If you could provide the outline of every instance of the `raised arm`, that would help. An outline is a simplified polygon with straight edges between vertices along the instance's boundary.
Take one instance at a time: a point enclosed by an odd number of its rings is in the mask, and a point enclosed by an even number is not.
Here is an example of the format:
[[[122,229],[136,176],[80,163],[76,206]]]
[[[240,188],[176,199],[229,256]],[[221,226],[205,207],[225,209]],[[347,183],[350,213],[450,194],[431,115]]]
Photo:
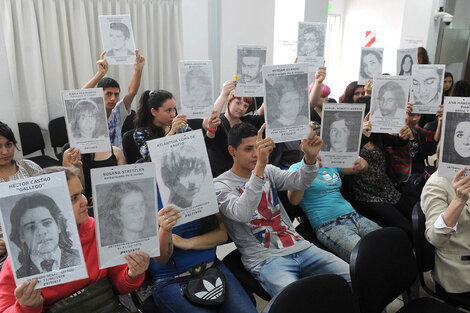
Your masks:
[[[175,234],[172,235],[173,245],[178,248],[184,250],[205,250],[213,248],[217,246],[226,242],[228,238],[225,226],[220,215],[217,212],[216,217],[218,221],[218,228],[201,235],[190,238],[183,238]]]
[[[145,58],[141,55],[140,54],[138,49],[135,50],[136,54],[136,63],[134,66],[134,72],[129,83],[127,92],[123,99],[123,101],[125,105],[127,111],[129,111],[133,100],[138,91],[140,87],[141,80],[143,68],[145,63]]]
[[[313,110],[319,101],[321,94],[322,83],[326,77],[326,68],[323,62],[323,66],[320,66],[317,71],[315,75],[315,80],[314,85],[309,95],[310,110]]]
[[[225,82],[224,83],[221,92],[219,96],[214,103],[214,110],[218,116],[219,115],[220,115],[223,109],[229,95],[235,90],[236,82],[236,81],[229,80]],[[203,128],[207,130],[209,122],[210,117],[206,117],[203,121]]]
[[[108,63],[106,59],[105,60],[106,51],[103,51],[101,55],[100,54],[100,59],[96,62],[97,70],[96,74],[82,87],[82,89],[93,88],[96,86],[100,79],[104,77],[106,74],[108,70]]]

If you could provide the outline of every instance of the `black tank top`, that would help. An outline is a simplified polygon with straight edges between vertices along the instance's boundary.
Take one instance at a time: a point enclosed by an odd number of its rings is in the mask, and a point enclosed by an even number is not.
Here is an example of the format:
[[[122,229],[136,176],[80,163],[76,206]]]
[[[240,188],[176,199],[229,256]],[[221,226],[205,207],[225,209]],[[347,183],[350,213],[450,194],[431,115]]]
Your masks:
[[[87,154],[83,154],[82,156],[83,170],[85,182],[85,188],[84,193],[88,200],[91,198],[92,194],[91,179],[91,175],[90,173],[91,169],[104,167],[115,166],[118,164],[117,159],[114,153],[113,149],[111,149],[112,155],[107,159],[98,161],[93,159],[95,158],[95,153]]]

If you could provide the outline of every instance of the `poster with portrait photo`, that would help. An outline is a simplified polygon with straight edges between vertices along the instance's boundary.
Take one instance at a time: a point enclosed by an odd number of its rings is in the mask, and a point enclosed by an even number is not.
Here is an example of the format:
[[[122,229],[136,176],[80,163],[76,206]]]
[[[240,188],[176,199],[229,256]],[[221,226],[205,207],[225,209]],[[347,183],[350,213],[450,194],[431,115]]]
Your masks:
[[[362,133],[362,125],[365,108],[365,104],[359,103],[354,104],[336,103],[332,104],[324,103],[322,111],[321,137],[324,141],[320,152],[323,166],[329,167],[352,168],[359,155],[360,145],[360,141]]]
[[[135,44],[130,15],[100,15],[99,18],[101,32],[101,36],[104,49],[106,52],[106,58],[109,64],[113,65],[126,64],[135,64],[136,57],[135,50]]]
[[[383,53],[384,49],[380,48],[362,47],[361,50],[360,66],[360,70],[358,82],[359,85],[364,85],[368,80],[372,81],[374,76],[382,74],[383,58]]]
[[[326,30],[326,23],[312,22],[299,22],[298,30],[297,53],[297,63],[309,63],[309,71],[312,72],[316,71],[319,67],[323,65],[324,57],[325,44]]]
[[[292,141],[307,138],[310,132],[310,111],[308,93],[308,64],[304,63],[267,66],[263,66],[263,74],[265,89],[265,94],[264,98],[265,104],[266,137],[270,137],[277,143]]]
[[[95,168],[91,170],[92,189],[93,193],[94,213],[98,247],[99,265],[100,269],[106,268],[126,263],[125,255],[131,252],[143,251],[151,257],[160,256],[158,232],[157,196],[155,174],[155,167],[153,163],[141,163],[128,165],[99,168]]]
[[[35,289],[57,285],[86,278],[88,275],[71,201],[65,173],[59,172],[50,174],[2,183],[0,185],[0,219],[16,285],[18,286],[26,280],[39,279]]]
[[[464,167],[467,167],[466,175],[470,174],[470,97],[444,97],[444,107],[441,140],[441,147],[439,157],[438,175],[444,177],[454,177],[455,174]]]
[[[69,142],[71,147],[78,148],[82,154],[86,153],[107,152],[111,151],[108,126],[106,115],[105,105],[102,88],[92,88],[88,89],[68,90],[60,92],[65,109],[65,117]]]
[[[445,65],[431,64],[414,64],[412,67],[412,81],[410,97],[410,101],[413,105],[413,113],[428,114],[436,114],[440,107],[442,96],[445,71]]]
[[[155,163],[158,186],[162,201],[164,206],[173,206],[181,210],[176,226],[211,215],[219,212],[218,205],[213,184],[213,179],[202,132],[198,130],[187,132],[148,141],[147,143],[152,161]]]
[[[235,90],[235,95],[238,97],[261,97],[264,95],[262,75],[261,69],[266,63],[267,46],[243,45],[239,45],[237,48],[237,77],[239,78]]]
[[[404,76],[411,76],[412,72],[412,67],[414,64],[418,64],[417,59],[418,54],[418,50],[417,48],[414,48],[410,49],[398,49],[397,52],[397,75]]]
[[[402,129],[405,124],[407,103],[411,82],[411,76],[401,76],[379,75],[374,77],[371,101],[370,114],[371,112],[370,119],[372,127],[372,132],[377,133],[397,133]]]
[[[181,113],[185,115],[188,119],[209,117],[214,109],[213,88],[213,70],[212,61],[209,60],[205,61],[179,61],[179,79],[180,87],[181,109]]]

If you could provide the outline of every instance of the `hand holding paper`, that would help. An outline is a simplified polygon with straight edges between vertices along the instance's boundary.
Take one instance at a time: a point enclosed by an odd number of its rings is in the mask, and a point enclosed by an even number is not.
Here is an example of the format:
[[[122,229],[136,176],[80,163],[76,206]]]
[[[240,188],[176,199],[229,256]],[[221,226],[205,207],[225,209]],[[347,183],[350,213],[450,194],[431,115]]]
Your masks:
[[[145,58],[140,54],[138,49],[135,50],[136,55],[136,59],[135,70],[138,71],[142,71],[145,63]]]
[[[371,123],[369,119],[370,119],[370,112],[368,112],[368,113],[365,117],[363,121],[363,128],[362,132],[364,136],[369,137],[370,137],[372,130],[372,128]]]
[[[315,78],[315,82],[318,84],[322,84],[324,80],[326,77],[326,67],[324,66],[325,62],[323,62],[323,65],[319,67],[316,73]]]
[[[264,139],[262,138],[263,134],[263,132],[266,128],[266,124],[263,124],[261,128],[260,128],[258,132],[256,144],[257,156],[258,157],[256,167],[260,166],[261,168],[262,166],[262,171],[260,171],[259,176],[264,176],[264,169],[266,165],[269,161],[269,156],[275,147],[275,145],[274,141],[270,138],[269,137]],[[255,171],[256,173],[256,169],[255,167]]]
[[[40,289],[34,289],[38,281],[36,278],[31,281],[25,281],[19,286],[15,289],[14,294],[18,302],[21,306],[32,307],[37,307],[42,305],[44,300]]]
[[[312,165],[316,162],[318,154],[319,153],[323,143],[323,140],[318,136],[314,130],[314,126],[312,122],[310,126],[311,130],[310,133],[307,139],[303,139],[301,142],[301,149],[304,153],[305,154],[304,159],[307,164]]]
[[[131,278],[136,278],[143,274],[148,268],[150,259],[148,254],[144,252],[140,251],[135,252],[137,253],[130,253],[125,256],[126,261],[127,259],[128,265],[128,276]]]
[[[180,217],[179,212],[180,214],[180,209],[176,209],[172,206],[167,206],[162,209],[158,212],[158,216],[159,226],[164,230],[171,233],[172,232],[172,228],[176,225],[177,221]]]
[[[103,77],[105,76],[108,71],[108,63],[106,59],[105,60],[106,51],[103,51],[101,55],[100,54],[100,59],[96,62],[98,73]]]

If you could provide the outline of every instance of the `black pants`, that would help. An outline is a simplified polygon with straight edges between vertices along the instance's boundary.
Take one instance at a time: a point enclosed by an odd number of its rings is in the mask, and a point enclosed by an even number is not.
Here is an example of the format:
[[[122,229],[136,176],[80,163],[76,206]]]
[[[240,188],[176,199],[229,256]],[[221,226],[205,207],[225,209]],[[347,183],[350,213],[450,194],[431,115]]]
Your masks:
[[[416,199],[402,194],[397,204],[392,204],[385,202],[370,202],[356,201],[354,207],[359,213],[376,221],[383,226],[392,226],[401,228],[407,233],[410,239],[412,238],[412,227],[411,218],[413,207],[416,203]]]

